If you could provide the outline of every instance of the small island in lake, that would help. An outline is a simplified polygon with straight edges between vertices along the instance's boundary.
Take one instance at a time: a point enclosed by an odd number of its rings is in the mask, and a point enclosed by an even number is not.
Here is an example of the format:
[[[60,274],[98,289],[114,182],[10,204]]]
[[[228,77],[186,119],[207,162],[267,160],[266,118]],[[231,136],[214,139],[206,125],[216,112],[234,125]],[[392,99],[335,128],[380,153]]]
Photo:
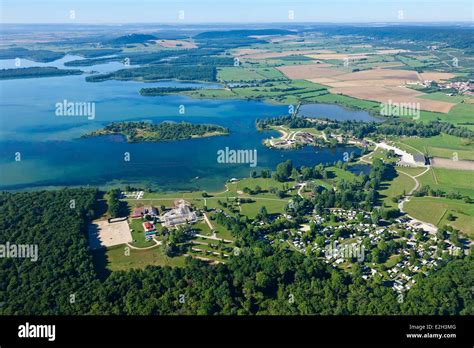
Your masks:
[[[229,134],[229,130],[223,126],[204,124],[195,124],[184,122],[179,123],[166,121],[158,124],[154,124],[149,122],[140,121],[138,122],[114,122],[99,130],[83,135],[83,137],[88,137],[115,134],[120,134],[126,137],[128,142],[154,142],[163,141],[184,140],[194,138],[198,138],[223,135]]]
[[[50,77],[60,76],[75,75],[79,75],[83,73],[83,71],[75,69],[61,69],[54,67],[28,67],[26,68],[0,69],[0,80],[15,79],[33,78]]]

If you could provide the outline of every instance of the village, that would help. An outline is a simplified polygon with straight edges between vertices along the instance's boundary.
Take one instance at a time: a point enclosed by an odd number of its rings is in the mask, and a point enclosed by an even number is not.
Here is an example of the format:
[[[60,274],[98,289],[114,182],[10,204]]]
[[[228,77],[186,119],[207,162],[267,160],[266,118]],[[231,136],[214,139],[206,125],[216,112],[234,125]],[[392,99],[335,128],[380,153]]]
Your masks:
[[[446,255],[459,256],[469,252],[469,242],[454,237],[448,232],[444,233],[442,237],[437,233],[430,233],[411,223],[410,219],[402,217],[389,222],[382,220],[374,224],[369,213],[359,210],[349,210],[334,208],[323,215],[315,214],[308,218],[310,224],[303,224],[299,230],[284,230],[276,236],[268,236],[264,237],[273,245],[284,243],[288,244],[292,249],[307,255],[312,255],[335,267],[352,272],[357,264],[363,279],[378,278],[388,286],[392,287],[395,292],[402,293],[410,289],[416,281],[416,274],[427,274],[443,264]]]

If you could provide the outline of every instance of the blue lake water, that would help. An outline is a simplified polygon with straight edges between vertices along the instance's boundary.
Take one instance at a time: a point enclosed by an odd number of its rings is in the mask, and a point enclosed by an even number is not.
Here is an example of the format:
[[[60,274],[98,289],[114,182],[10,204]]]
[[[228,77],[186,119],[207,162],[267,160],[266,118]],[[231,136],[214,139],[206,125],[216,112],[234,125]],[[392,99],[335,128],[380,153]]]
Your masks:
[[[181,96],[143,97],[138,92],[141,87],[166,86],[189,86],[200,87],[204,85],[165,81],[157,83],[146,83],[126,81],[108,81],[100,83],[87,83],[83,75],[59,77],[0,81],[0,188],[13,190],[30,188],[87,185],[104,187],[127,184],[146,185],[159,190],[187,190],[194,189],[219,190],[230,177],[247,177],[252,169],[273,168],[280,162],[291,158],[296,165],[311,165],[335,161],[343,158],[344,152],[359,151],[354,148],[321,149],[310,147],[290,151],[269,149],[262,145],[262,139],[278,135],[274,132],[258,133],[255,128],[255,119],[282,115],[288,112],[288,107],[254,101],[232,100],[197,100]],[[102,127],[111,121],[148,120],[154,122],[167,120],[217,124],[230,128],[231,135],[225,136],[169,142],[128,144],[121,136],[108,136],[83,139],[78,138],[83,134]],[[226,147],[237,150],[257,150],[257,168],[252,168],[247,164],[223,164],[217,162],[217,151]],[[95,102],[95,119],[89,119],[85,116],[63,117],[55,115],[56,103],[71,102]],[[342,117],[369,120],[370,116],[332,105],[314,105],[311,110],[312,116],[331,117]],[[124,66],[119,63],[107,63],[82,70],[116,69]],[[66,56],[62,62],[57,61],[46,65],[59,67],[72,57]],[[0,67],[8,67],[14,60],[1,61]],[[124,152],[130,153],[130,162],[124,161]],[[17,153],[21,154],[21,161],[14,161]],[[180,108],[184,106],[184,114],[180,114]],[[210,88],[221,88],[216,84]]]

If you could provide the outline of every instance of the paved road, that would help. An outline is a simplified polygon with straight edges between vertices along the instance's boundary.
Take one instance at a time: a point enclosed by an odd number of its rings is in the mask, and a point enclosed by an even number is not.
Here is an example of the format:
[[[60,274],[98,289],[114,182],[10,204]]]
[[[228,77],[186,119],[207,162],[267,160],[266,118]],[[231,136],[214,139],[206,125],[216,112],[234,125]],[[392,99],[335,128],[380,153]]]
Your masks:
[[[162,244],[162,242],[157,240],[153,238],[153,240],[155,243],[156,244],[149,247],[142,248],[136,247],[128,243],[125,244],[131,248],[131,249],[140,250],[146,250],[154,248]]]

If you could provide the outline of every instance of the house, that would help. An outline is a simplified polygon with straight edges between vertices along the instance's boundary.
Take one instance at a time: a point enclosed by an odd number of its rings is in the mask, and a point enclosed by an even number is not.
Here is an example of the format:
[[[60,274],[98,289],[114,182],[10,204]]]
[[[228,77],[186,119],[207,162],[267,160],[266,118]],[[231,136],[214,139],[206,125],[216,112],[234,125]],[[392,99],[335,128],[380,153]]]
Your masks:
[[[155,229],[154,225],[150,222],[147,221],[143,223],[143,225],[145,232],[150,232],[155,230]]]
[[[167,212],[163,215],[161,219],[163,222],[163,226],[168,227],[172,227],[183,224],[188,223],[195,223],[198,219],[197,214],[193,211],[189,205],[189,203],[183,200],[176,200],[175,203],[175,208]]]
[[[154,217],[158,216],[158,212],[157,208],[150,206],[146,206],[148,207],[141,207],[135,208],[132,214],[132,218],[135,218],[147,216]]]

